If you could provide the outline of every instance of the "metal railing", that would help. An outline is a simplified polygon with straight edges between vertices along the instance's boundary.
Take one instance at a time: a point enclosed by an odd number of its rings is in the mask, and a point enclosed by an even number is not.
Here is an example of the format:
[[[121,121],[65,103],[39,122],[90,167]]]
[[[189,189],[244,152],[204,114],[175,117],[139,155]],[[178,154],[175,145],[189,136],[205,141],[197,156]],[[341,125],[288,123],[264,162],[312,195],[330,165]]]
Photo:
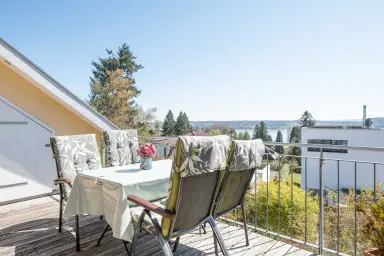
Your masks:
[[[363,254],[364,246],[361,231],[362,218],[357,210],[357,203],[365,190],[370,191],[373,201],[384,197],[378,182],[378,172],[383,173],[381,182],[384,182],[384,163],[377,161],[372,161],[349,159],[349,154],[336,153],[339,158],[330,158],[336,152],[323,152],[327,149],[345,150],[349,152],[362,152],[376,154],[384,152],[384,148],[337,145],[264,142],[268,147],[301,148],[301,155],[279,154],[265,160],[263,166],[267,173],[264,180],[256,176],[253,182],[253,187],[247,196],[247,213],[252,215],[247,217],[248,229],[253,230],[302,245],[306,248],[316,249],[319,254],[326,252],[339,255],[349,254],[358,255]],[[235,213],[227,216],[223,219],[234,224],[242,226],[241,217]],[[364,171],[364,177],[365,181],[372,179],[371,185],[363,184],[359,187],[359,171]],[[295,167],[301,170],[301,184],[296,184],[294,180]],[[154,140],[175,139],[175,137],[145,137],[145,140]],[[318,148],[319,152],[306,150],[305,154],[303,151],[309,148]],[[288,172],[288,177],[283,177],[283,172]],[[273,179],[270,175],[271,172],[276,174]],[[281,194],[289,189],[288,195]],[[330,174],[335,179],[329,179]],[[342,182],[349,179],[349,183]],[[272,170],[272,166],[277,170]],[[301,203],[305,206],[297,205]]]
[[[277,230],[271,230],[269,223],[271,211],[276,212],[276,209],[270,209],[269,203],[270,199],[270,188],[271,181],[268,177],[264,184],[258,182],[256,178],[254,182],[254,207],[258,207],[257,198],[265,195],[259,195],[257,186],[265,186],[266,194],[266,203],[265,212],[261,212],[256,209],[254,210],[255,218],[254,225],[249,228],[301,244],[317,249],[319,254],[326,252],[333,254],[351,254],[358,255],[363,254],[364,245],[359,243],[358,235],[362,221],[357,210],[357,204],[363,190],[372,190],[372,200],[376,201],[378,194],[382,195],[382,190],[378,191],[377,171],[379,167],[383,167],[384,163],[380,162],[349,159],[347,154],[338,154],[345,157],[340,158],[335,158],[325,157],[325,149],[336,149],[347,150],[347,152],[355,151],[366,152],[384,152],[384,148],[315,144],[285,143],[265,142],[267,146],[298,147],[303,151],[309,148],[318,148],[320,152],[301,152],[301,155],[279,154],[277,159],[279,167],[284,159],[289,165],[289,174],[290,180],[283,181],[281,175],[281,169],[278,169],[278,173],[277,180],[273,181],[277,184],[277,195],[278,199],[277,210]],[[299,239],[295,237],[293,225],[298,225],[297,221],[294,221],[294,199],[294,186],[300,187],[304,192],[304,232],[303,236],[298,235]],[[280,225],[281,221],[281,183],[287,182],[290,187],[290,197],[291,203],[289,220],[290,230],[290,234],[282,234]],[[315,223],[308,223],[308,197],[314,198],[318,200],[318,221],[317,225],[318,237],[316,241],[309,241],[308,226]],[[364,173],[365,177],[371,176],[372,180],[371,186],[367,185],[358,188],[358,166],[365,165],[364,171],[371,169],[372,173]],[[293,162],[298,159],[301,171],[301,178],[302,182],[301,186],[294,183],[293,178]],[[325,187],[329,184],[324,182],[324,176],[333,172],[336,174],[336,187],[330,188]],[[349,175],[353,177],[353,182],[348,184],[343,188],[341,186],[342,179],[351,178],[344,175]],[[308,172],[312,174],[310,178],[318,183],[318,188],[308,186]],[[261,214],[265,214],[266,223],[261,228],[257,219]],[[313,162],[317,161],[317,167],[318,177],[314,176],[314,165],[308,165],[309,161]],[[327,214],[333,214],[337,222],[333,227]],[[323,167],[331,162],[335,162],[336,166],[327,169],[326,175]],[[342,223],[342,212],[348,212],[353,216],[346,216],[347,220]],[[341,237],[344,240],[352,239],[352,243],[349,247],[345,245],[345,241],[341,241]],[[325,241],[331,241],[330,236],[336,236],[335,244]],[[346,201],[346,196],[350,204],[342,207],[342,201]],[[348,229],[351,233],[342,234],[342,228]],[[267,171],[270,171],[270,161],[266,160]],[[340,176],[342,163],[345,163],[343,171],[344,176]],[[330,193],[334,193],[336,198],[331,198],[334,200],[326,201],[331,197]],[[327,156],[331,155],[335,152],[328,152]],[[373,168],[366,168],[368,164]],[[336,230],[336,234],[329,231]],[[325,226],[327,226],[327,232],[325,232]],[[334,215],[333,209],[337,212]],[[343,189],[347,191],[343,193]],[[327,210],[325,213],[325,206]],[[311,171],[308,170],[312,167]]]

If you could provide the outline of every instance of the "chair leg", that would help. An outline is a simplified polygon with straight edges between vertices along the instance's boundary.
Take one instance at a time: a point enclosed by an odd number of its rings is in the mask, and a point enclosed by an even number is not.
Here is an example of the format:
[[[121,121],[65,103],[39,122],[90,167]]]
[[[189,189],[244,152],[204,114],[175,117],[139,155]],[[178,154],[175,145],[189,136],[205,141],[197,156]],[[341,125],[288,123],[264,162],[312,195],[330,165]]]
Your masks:
[[[246,212],[245,206],[244,204],[242,207],[242,214],[244,227],[246,242],[246,246],[249,246],[248,230],[247,227]]]
[[[75,216],[76,222],[76,251],[79,252],[80,250],[80,244],[79,229],[79,216],[77,215]]]
[[[173,248],[173,252],[176,252],[177,250],[177,248],[179,244],[180,237],[178,237],[177,236],[176,241]]]
[[[100,215],[100,221],[103,220],[103,215]]]
[[[199,235],[201,235],[201,229],[203,229],[204,234],[207,234],[205,227],[206,227],[206,223],[202,224],[199,228]]]
[[[219,244],[221,250],[224,256],[229,256],[229,254],[218,228],[216,223],[212,216],[209,217],[209,222],[213,231],[214,235],[214,236]]]
[[[62,231],[62,200],[60,195],[60,202],[59,217],[59,233],[63,232]]]
[[[214,241],[215,255],[218,256],[219,255],[218,252],[217,240],[215,236],[214,237]]]
[[[135,254],[139,234],[141,230],[141,226],[145,216],[145,212],[143,211],[140,216],[137,223],[135,228],[134,231],[134,235],[131,244],[131,256],[134,256]]]
[[[110,226],[108,223],[102,234],[97,243],[97,246],[99,246],[102,240],[105,235],[105,233],[109,230]]]
[[[128,248],[127,243],[126,241],[122,240],[126,251],[128,255],[129,256],[131,256],[131,254]]]

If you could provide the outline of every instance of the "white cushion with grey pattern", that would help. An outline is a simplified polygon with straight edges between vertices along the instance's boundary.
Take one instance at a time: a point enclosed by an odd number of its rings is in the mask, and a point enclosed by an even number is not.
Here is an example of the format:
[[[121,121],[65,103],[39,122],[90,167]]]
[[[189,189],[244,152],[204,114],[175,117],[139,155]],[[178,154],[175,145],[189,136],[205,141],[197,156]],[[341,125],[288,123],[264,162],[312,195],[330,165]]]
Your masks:
[[[137,153],[138,145],[138,136],[136,130],[112,130],[110,131],[105,131],[104,134],[105,141],[107,148],[107,154],[108,162],[110,166],[120,166],[140,162],[140,158]]]
[[[176,161],[173,161],[173,170],[179,170],[181,177],[185,177],[195,175],[211,172],[217,170],[224,170],[226,166],[226,160],[228,155],[230,144],[230,138],[224,134],[219,136],[180,136],[179,140],[181,143],[181,152],[177,151],[180,155],[181,165],[179,169],[176,166]]]
[[[67,178],[73,181],[77,174],[77,173],[101,168],[101,162],[98,145],[97,144],[95,134],[87,134],[83,135],[61,136],[51,137],[51,143],[57,166],[58,178]],[[62,186],[64,200],[66,201],[69,195],[70,187],[66,184]]]
[[[247,170],[255,168],[260,167],[265,150],[265,146],[262,140],[257,139],[255,140],[234,140],[232,143],[232,147],[230,157],[231,157],[230,162],[229,171],[238,171]]]

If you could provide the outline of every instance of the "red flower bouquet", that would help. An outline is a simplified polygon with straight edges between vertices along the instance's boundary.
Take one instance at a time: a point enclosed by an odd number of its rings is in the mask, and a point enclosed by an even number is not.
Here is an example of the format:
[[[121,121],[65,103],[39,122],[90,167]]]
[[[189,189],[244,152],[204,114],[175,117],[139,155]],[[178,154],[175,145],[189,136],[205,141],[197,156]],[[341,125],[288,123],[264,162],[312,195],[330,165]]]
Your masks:
[[[138,155],[143,158],[153,158],[156,154],[156,149],[154,145],[152,144],[147,143],[145,144],[140,145],[138,149],[137,150]]]

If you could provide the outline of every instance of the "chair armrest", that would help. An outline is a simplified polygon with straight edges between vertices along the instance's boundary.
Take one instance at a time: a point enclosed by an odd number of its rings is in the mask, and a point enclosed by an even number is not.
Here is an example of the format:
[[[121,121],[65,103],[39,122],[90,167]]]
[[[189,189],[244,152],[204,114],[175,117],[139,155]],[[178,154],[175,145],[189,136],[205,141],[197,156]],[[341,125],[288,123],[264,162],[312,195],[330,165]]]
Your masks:
[[[158,214],[165,218],[172,220],[175,218],[175,214],[165,209],[160,207],[157,205],[147,201],[137,196],[133,195],[128,195],[128,200],[133,202],[140,206],[144,207],[143,208]]]
[[[55,185],[60,184],[68,184],[71,188],[72,186],[72,181],[70,179],[66,178],[58,178],[54,180],[54,183]]]

